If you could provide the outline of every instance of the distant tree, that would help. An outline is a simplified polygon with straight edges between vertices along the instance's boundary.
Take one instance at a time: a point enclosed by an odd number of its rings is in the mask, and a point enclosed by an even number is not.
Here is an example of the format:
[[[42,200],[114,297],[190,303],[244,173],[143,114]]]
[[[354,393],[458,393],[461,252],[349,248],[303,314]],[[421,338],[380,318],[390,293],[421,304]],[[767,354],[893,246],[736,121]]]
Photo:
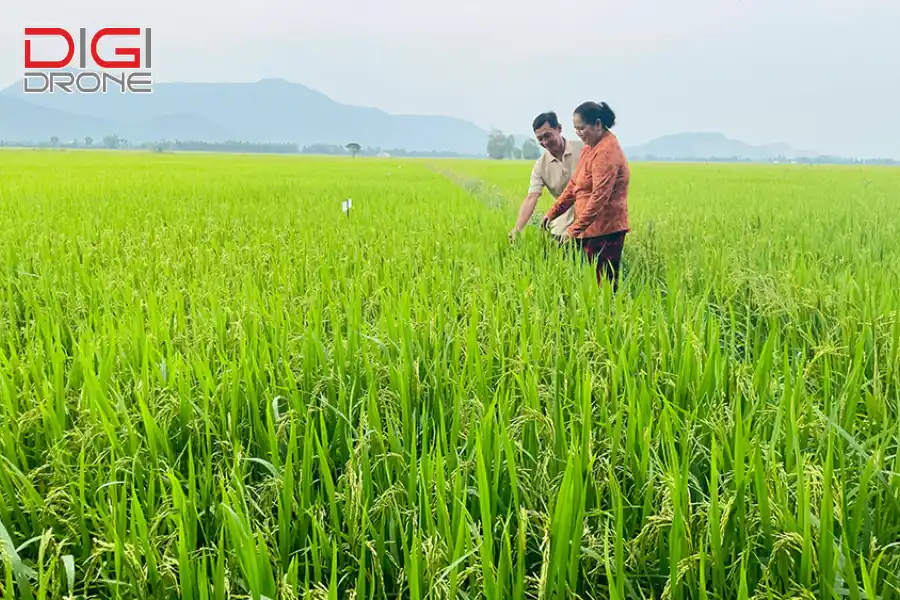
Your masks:
[[[515,154],[517,149],[515,140],[514,136],[510,134],[506,137],[505,152],[505,158],[515,158]]]
[[[508,142],[508,138],[501,130],[493,129],[489,135],[487,145],[487,152],[489,157],[496,160],[500,160],[507,157],[509,153]]]
[[[541,150],[536,141],[530,138],[524,141],[522,147],[522,158],[529,160],[537,160],[541,155]]]
[[[114,135],[108,135],[103,138],[103,143],[106,148],[114,149],[118,148],[120,143],[119,139],[117,135],[113,134]]]
[[[350,143],[345,146],[347,150],[351,152],[352,157],[356,158],[354,157],[359,153],[361,149],[361,145],[357,143]]]
[[[86,146],[91,147],[93,143],[93,139],[91,136],[87,136],[84,138],[85,144]]]
[[[57,136],[52,136],[50,140],[50,141],[53,146],[57,146],[59,143],[59,137]]]

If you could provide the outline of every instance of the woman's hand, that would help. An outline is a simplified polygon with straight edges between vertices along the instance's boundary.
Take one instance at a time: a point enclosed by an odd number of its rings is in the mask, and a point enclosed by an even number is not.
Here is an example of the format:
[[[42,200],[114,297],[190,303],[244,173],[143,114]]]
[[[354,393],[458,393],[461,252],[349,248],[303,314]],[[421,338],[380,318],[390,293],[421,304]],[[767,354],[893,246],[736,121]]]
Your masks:
[[[550,229],[550,221],[549,217],[545,214],[542,218],[541,222],[540,227],[542,230],[546,230]]]
[[[559,236],[559,240],[561,244],[565,244],[570,242],[573,238],[569,232],[570,231],[566,230]]]

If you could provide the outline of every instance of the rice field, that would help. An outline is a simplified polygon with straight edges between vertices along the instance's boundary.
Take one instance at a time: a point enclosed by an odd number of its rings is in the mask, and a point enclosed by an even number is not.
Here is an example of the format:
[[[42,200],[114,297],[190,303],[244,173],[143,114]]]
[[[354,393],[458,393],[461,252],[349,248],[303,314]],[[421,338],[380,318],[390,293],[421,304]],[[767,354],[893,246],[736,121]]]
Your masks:
[[[632,164],[632,232],[626,241],[624,279],[617,295],[596,286],[592,269],[562,255],[533,227],[512,246],[507,238],[530,172],[529,162],[443,161],[87,152],[8,151],[0,156],[0,598],[33,599],[563,599],[900,599],[900,170],[886,168]]]

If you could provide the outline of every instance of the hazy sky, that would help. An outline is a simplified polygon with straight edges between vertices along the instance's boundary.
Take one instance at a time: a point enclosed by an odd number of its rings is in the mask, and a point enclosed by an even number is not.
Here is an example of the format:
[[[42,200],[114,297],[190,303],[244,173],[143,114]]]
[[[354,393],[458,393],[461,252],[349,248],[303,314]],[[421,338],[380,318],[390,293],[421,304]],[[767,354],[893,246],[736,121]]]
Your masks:
[[[686,131],[715,131],[752,143],[786,142],[801,149],[866,156],[900,156],[900,0],[557,0],[443,0],[148,0],[126,6],[121,0],[0,0],[0,85],[5,86],[21,77],[24,26],[100,27],[105,26],[153,27],[155,81],[249,81],[274,76],[305,84],[341,102],[377,107],[390,112],[451,115],[509,132],[529,133],[532,116],[548,108],[558,111],[570,136],[572,108],[584,100],[606,100],[619,115],[618,134],[625,144],[640,144],[658,135]]]

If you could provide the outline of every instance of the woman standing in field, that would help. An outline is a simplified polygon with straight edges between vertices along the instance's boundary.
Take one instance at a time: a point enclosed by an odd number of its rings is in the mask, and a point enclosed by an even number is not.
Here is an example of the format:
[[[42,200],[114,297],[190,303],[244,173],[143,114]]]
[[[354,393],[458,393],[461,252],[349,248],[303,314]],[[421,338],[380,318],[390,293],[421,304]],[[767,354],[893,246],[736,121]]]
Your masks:
[[[609,130],[615,125],[615,114],[606,103],[586,102],[575,108],[573,119],[574,129],[585,144],[571,180],[542,221],[542,227],[547,228],[550,222],[574,205],[574,221],[561,237],[561,243],[574,243],[591,263],[596,263],[598,286],[605,279],[611,282],[614,290],[618,287],[620,263],[625,236],[629,231],[629,222],[627,198],[630,180],[630,169],[616,136]]]

